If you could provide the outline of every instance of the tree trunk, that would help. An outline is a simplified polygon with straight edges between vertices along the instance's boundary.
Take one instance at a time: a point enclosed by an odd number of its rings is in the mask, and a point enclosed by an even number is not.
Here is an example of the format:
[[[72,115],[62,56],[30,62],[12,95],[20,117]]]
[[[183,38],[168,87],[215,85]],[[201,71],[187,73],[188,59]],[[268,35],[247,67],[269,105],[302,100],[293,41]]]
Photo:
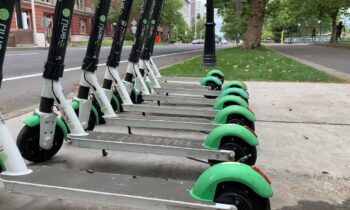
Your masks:
[[[260,48],[261,44],[262,28],[263,30],[264,19],[265,15],[266,7],[268,0],[252,0],[251,6],[251,10],[247,30],[245,34],[244,45],[245,48],[250,49],[256,49]]]
[[[337,42],[337,21],[338,9],[336,13],[335,13],[331,16],[332,22],[332,32],[330,42],[332,44],[336,44]]]

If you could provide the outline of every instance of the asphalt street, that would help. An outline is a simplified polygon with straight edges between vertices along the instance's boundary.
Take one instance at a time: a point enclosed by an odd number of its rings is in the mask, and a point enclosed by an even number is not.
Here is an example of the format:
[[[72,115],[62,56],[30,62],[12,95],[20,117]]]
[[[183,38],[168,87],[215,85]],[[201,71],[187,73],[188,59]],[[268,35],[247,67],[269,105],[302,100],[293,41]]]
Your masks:
[[[296,57],[297,58],[301,59],[323,66],[345,73],[350,74],[349,62],[350,56],[349,49],[338,48],[310,45],[271,45],[269,47],[279,52]]]
[[[5,114],[34,106],[39,102],[42,84],[42,75],[43,67],[48,51],[46,50],[27,50],[25,51],[10,51],[6,54],[4,66],[4,79],[1,92],[0,105],[1,103],[0,110]],[[155,61],[159,67],[165,66],[202,54],[203,45],[166,45],[156,46],[154,53]],[[65,71],[64,76],[61,82],[65,90],[66,94],[72,92],[79,82],[81,72],[80,67],[87,48],[68,48],[67,51],[65,63]],[[127,61],[131,48],[130,46],[125,46],[121,58],[122,62],[120,66],[121,70],[125,70]],[[110,47],[103,47],[100,54],[100,64],[105,64],[110,50]],[[105,67],[101,65],[97,72],[98,78],[102,81]]]

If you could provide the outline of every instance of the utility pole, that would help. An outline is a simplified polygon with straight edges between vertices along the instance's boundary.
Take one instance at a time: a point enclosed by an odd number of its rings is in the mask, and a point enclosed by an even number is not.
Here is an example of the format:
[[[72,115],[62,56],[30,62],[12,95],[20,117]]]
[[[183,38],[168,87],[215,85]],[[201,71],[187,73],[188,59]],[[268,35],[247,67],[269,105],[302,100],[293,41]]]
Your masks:
[[[33,34],[34,42],[36,44],[38,44],[37,35],[36,20],[35,4],[35,0],[31,0],[32,17],[33,30]]]
[[[235,11],[238,24],[236,26],[236,44],[238,45],[240,42],[240,32],[241,22],[241,18],[243,7],[243,3],[247,1],[245,0],[234,0],[235,2]]]
[[[212,67],[216,66],[216,59],[215,32],[214,11],[214,0],[207,0],[206,8],[207,12],[206,22],[205,37],[204,53],[203,58],[203,66],[206,67]]]

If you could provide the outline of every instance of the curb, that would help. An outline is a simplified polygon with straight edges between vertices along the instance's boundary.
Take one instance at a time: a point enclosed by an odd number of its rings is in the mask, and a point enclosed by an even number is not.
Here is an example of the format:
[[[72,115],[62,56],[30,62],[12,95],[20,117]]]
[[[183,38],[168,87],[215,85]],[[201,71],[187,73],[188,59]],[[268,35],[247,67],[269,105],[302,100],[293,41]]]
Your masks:
[[[40,50],[47,50],[50,48],[48,47],[38,47],[35,46],[31,47],[9,47],[8,46],[7,51],[25,51]]]
[[[271,50],[279,54],[291,59],[308,66],[316,69],[327,74],[337,78],[347,83],[350,83],[350,74],[349,74],[327,67],[302,59],[298,58],[288,54],[277,51],[269,47],[267,47]]]
[[[350,50],[350,45],[338,44],[314,44],[315,46],[328,47],[333,48],[348,49]]]

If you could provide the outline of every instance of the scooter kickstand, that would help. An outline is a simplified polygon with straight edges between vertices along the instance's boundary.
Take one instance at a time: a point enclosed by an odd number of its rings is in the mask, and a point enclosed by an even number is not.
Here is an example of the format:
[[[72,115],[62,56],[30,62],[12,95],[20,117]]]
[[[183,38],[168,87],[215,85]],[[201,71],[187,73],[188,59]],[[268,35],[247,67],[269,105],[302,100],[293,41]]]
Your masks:
[[[103,157],[107,157],[108,156],[108,152],[104,149],[102,151],[102,155]]]

